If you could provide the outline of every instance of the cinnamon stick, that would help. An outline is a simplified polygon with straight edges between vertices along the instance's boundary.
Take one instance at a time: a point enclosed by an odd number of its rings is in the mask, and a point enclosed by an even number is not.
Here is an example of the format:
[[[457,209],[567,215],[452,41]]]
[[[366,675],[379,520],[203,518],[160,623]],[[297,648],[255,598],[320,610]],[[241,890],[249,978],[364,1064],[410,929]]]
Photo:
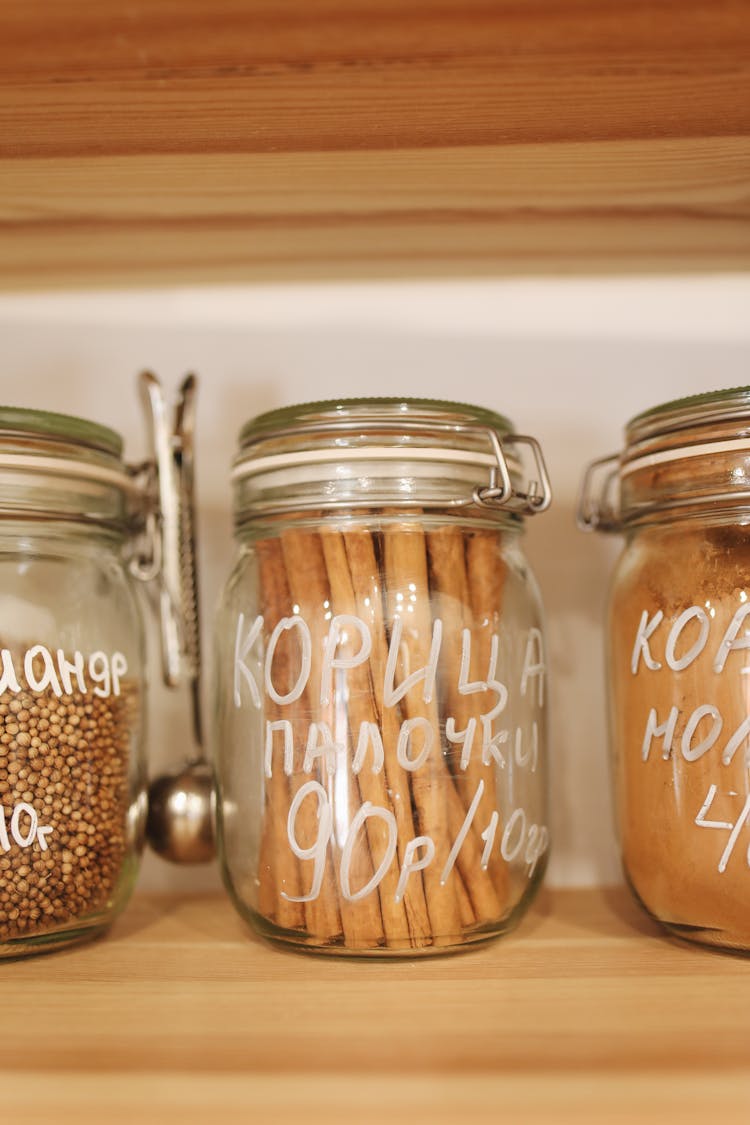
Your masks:
[[[272,776],[266,779],[258,877],[259,881],[259,912],[280,927],[292,929],[302,928],[306,924],[304,903],[289,900],[302,895],[299,862],[289,846],[286,827],[287,813],[293,794],[294,780],[286,776],[281,761],[272,761]],[[268,622],[274,623],[287,612],[289,598],[280,546],[276,539],[258,542],[256,549],[259,567],[259,578],[266,621],[266,640],[269,633]],[[290,680],[289,657],[287,649],[280,648],[277,652],[277,673],[282,683]],[[272,721],[281,717],[281,708],[267,697],[265,704],[265,717]]]
[[[358,604],[346,549],[349,532],[328,531],[321,534],[330,585],[332,609],[338,614],[360,617]],[[368,664],[362,663],[346,671],[346,688],[348,697],[347,714],[350,747],[354,746],[363,727],[372,724],[379,727],[380,717],[374,704],[372,681]],[[397,896],[399,873],[398,851],[380,881],[378,890],[386,943],[397,948],[410,945],[410,937],[405,905]],[[362,800],[392,813],[393,809],[385,777],[385,762],[375,764],[375,772],[370,762],[365,761],[356,776]],[[388,826],[380,816],[371,816],[367,821],[367,833],[373,866],[377,869],[387,852],[390,836]]]
[[[404,862],[407,843],[416,836],[408,773],[398,762],[396,751],[400,728],[400,716],[398,707],[385,707],[383,696],[388,650],[383,601],[383,584],[372,535],[366,530],[350,529],[343,537],[357,616],[368,624],[372,641],[369,682],[370,699],[364,690],[355,697],[365,701],[356,721],[373,721],[381,730],[384,752],[384,781],[398,828],[397,849],[399,869]],[[416,870],[410,877],[403,892],[402,903],[406,918],[410,943],[416,949],[432,944],[432,932],[425,897],[422,873]],[[392,888],[389,883],[382,892],[390,897]],[[371,720],[365,720],[365,712],[371,713]],[[386,908],[382,914],[386,922]]]
[[[443,883],[440,877],[450,856],[452,844],[449,817],[450,794],[457,795],[442,755],[437,704],[420,682],[402,697],[403,710],[409,720],[423,720],[424,737],[432,740],[432,745],[424,761],[410,771],[411,792],[421,834],[432,839],[436,854],[423,872],[426,900],[432,930],[436,944],[457,942],[465,926],[461,913],[455,865],[451,876]],[[402,626],[401,651],[402,677],[429,665],[433,622],[430,604],[425,537],[420,524],[412,523],[388,526],[384,533],[385,583],[389,618]]]
[[[496,869],[491,875],[482,866],[484,847],[482,832],[489,824],[496,805],[494,769],[482,765],[480,748],[475,757],[470,785],[459,781],[462,790],[454,786],[454,780],[441,756],[439,767],[445,768],[445,792],[449,834],[452,841],[460,840],[453,875],[460,900],[464,887],[472,906],[475,922],[480,924],[499,920],[507,910],[508,888],[507,866],[498,854],[489,864]],[[441,550],[442,562],[452,563],[445,581],[447,597],[442,601],[437,597],[439,610],[443,605],[448,611],[445,619],[441,618],[443,629],[443,642],[440,665],[442,670],[440,698],[444,716],[450,713],[450,703],[455,704],[456,720],[467,719],[466,698],[458,692],[460,667],[461,623],[464,614],[471,623],[471,614],[465,609],[469,602],[466,577],[463,534],[452,530],[450,537],[436,543],[436,552]],[[475,801],[480,779],[485,784],[478,805]],[[468,815],[472,817],[467,831],[466,824]],[[485,658],[489,662],[489,643]],[[435,601],[436,592],[433,586],[432,594]],[[429,541],[430,532],[423,540]],[[412,530],[409,534],[420,534]]]
[[[476,919],[471,897],[466,885],[460,875],[456,881],[456,890],[462,927],[465,930],[469,930],[474,926]]]
[[[472,720],[474,725],[473,743],[465,768],[454,768],[454,777],[465,806],[469,807],[480,785],[482,790],[474,822],[479,832],[487,828],[494,812],[498,812],[496,766],[491,760],[486,766],[482,759],[482,711],[494,703],[485,693],[462,694],[459,690],[464,629],[469,631],[471,660],[468,678],[472,681],[485,681],[488,672],[495,621],[501,605],[503,565],[497,543],[497,532],[476,530],[467,534],[460,528],[452,524],[428,532],[431,580],[446,632],[453,642],[445,646],[441,692],[446,715],[453,716],[457,729],[467,731]],[[508,899],[508,868],[499,851],[497,833],[488,866],[490,875],[473,880],[470,888],[477,913],[484,918],[500,918]]]
[[[482,867],[482,836],[496,803],[494,771],[481,763],[481,730],[467,769],[454,778],[443,756],[440,709],[462,727],[476,714],[477,701],[458,692],[462,629],[472,629],[473,654],[472,677],[487,675],[491,629],[476,624],[494,618],[499,603],[496,544],[446,527],[425,534],[422,525],[412,521],[390,525],[383,535],[382,574],[372,533],[359,529],[313,531],[290,529],[257,545],[267,635],[283,616],[300,615],[311,632],[312,650],[310,675],[299,702],[278,708],[269,699],[267,716],[292,719],[295,732],[293,774],[288,779],[277,762],[267,783],[261,845],[259,903],[260,912],[282,927],[306,929],[310,938],[323,942],[341,941],[351,949],[410,948],[459,943],[467,929],[502,918],[507,898],[507,870],[501,860],[492,877]],[[373,892],[353,902],[340,891],[342,848],[354,817],[366,802],[392,813],[397,826],[396,853]],[[335,825],[318,897],[303,904],[288,901],[310,888],[312,861],[297,861],[287,837],[287,817],[291,800],[312,775],[326,789]],[[368,660],[349,668],[323,702],[321,692],[324,647],[333,616],[354,616],[367,625],[372,645]],[[427,700],[420,680],[398,700],[384,695],[390,646],[387,623],[398,621],[401,634],[398,670],[391,669],[389,687],[398,696],[400,683],[412,672],[429,666],[433,626],[432,597],[445,632],[440,658],[441,680]],[[390,828],[380,816],[369,816],[348,857],[348,886],[355,890],[368,884],[387,852]],[[311,774],[304,771],[306,730],[311,722],[325,724],[343,751],[332,774],[323,765]],[[370,725],[381,733],[383,759],[375,771],[368,759],[355,775],[350,767],[362,727]],[[413,724],[412,760],[420,755],[426,737],[432,744],[423,762],[408,770],[398,756],[403,718]],[[426,868],[411,872],[404,887],[399,888],[401,869],[421,856],[410,844],[418,836],[430,837],[436,852]],[[311,799],[299,807],[297,837],[313,843],[318,829],[317,811]],[[281,641],[274,656],[274,681],[290,686],[298,673]],[[472,556],[478,569],[477,583],[469,582],[467,567]],[[492,549],[493,578],[484,573]],[[484,794],[475,800],[479,780],[484,783]]]
[[[322,676],[323,651],[331,616],[331,588],[320,534],[311,531],[290,529],[282,533],[282,548],[291,598],[310,630],[312,645],[311,675],[304,692],[305,709],[312,722],[324,722],[336,739],[338,729],[346,724],[345,701],[334,694],[329,704],[321,705],[319,690]],[[353,949],[372,949],[383,943],[385,937],[378,895],[369,895],[354,903],[338,895],[333,874],[339,871],[344,840],[353,819],[362,802],[357,781],[344,759],[330,775],[324,768],[317,778],[327,791],[333,815],[332,862],[328,880],[320,894],[321,908],[339,912],[346,946]],[[349,881],[356,887],[367,885],[374,872],[367,835],[361,834],[353,852]]]
[[[271,872],[275,870],[276,857],[289,856],[296,861],[288,838],[287,825],[289,807],[300,788],[311,778],[303,772],[304,745],[302,732],[308,705],[303,698],[297,703],[284,706],[282,717],[291,721],[295,733],[292,774],[287,780],[288,794],[285,801],[279,784],[278,792],[283,800],[274,802],[273,832],[263,833],[274,841],[274,861],[270,866]],[[288,582],[281,542],[277,539],[270,538],[256,543],[259,560],[262,560],[268,598],[263,604],[266,633],[270,634],[279,620],[292,615],[293,601]],[[320,893],[316,898],[302,903],[304,914],[304,928],[308,936],[323,944],[334,942],[341,937],[342,929],[336,894],[331,852],[329,846]],[[317,812],[312,801],[308,799],[301,804],[297,818],[297,835],[303,847],[311,846],[319,831]],[[314,860],[299,860],[300,894],[308,894],[312,886]],[[279,684],[285,687],[295,677],[283,666],[287,662],[283,641],[277,648],[274,663],[274,676],[278,676],[277,661],[281,663],[281,673],[288,675],[287,684],[279,676]],[[283,773],[283,766],[277,760],[273,764],[273,773]],[[272,885],[275,893],[281,894],[277,875]]]

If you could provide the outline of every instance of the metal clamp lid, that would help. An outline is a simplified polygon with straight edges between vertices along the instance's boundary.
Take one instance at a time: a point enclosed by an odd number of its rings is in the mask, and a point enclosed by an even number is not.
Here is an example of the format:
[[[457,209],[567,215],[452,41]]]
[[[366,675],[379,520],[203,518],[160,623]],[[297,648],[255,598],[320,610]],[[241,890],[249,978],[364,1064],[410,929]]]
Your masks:
[[[474,488],[473,500],[478,506],[514,511],[528,515],[536,514],[545,511],[551,503],[552,491],[541,447],[535,438],[526,435],[508,434],[503,439],[505,444],[525,445],[530,448],[534,458],[537,476],[530,479],[524,491],[513,486],[502,441],[494,430],[488,428],[487,432],[496,460],[490,471],[490,482],[488,486]]]
[[[618,532],[648,521],[668,518],[670,513],[695,512],[707,506],[746,507],[748,496],[746,464],[750,446],[750,387],[745,386],[693,395],[662,404],[635,415],[625,426],[625,444],[622,452],[591,461],[583,477],[577,511],[578,526],[585,531]]]
[[[460,508],[473,506],[524,515],[532,515],[545,511],[551,504],[552,490],[541,447],[535,438],[510,432],[501,434],[490,425],[467,422],[415,421],[399,417],[392,420],[347,418],[332,421],[307,421],[278,428],[273,435],[274,439],[307,438],[318,435],[374,436],[374,441],[360,445],[319,444],[315,447],[256,453],[251,449],[254,443],[248,440],[234,463],[232,479],[235,483],[276,470],[317,468],[341,461],[393,464],[400,474],[403,463],[427,463],[443,461],[459,466],[488,467],[489,483],[478,484],[463,494],[449,499],[420,498],[419,507]],[[329,510],[355,507],[358,501],[351,496],[337,500],[328,496],[298,503],[285,492],[283,502],[286,506],[323,508]],[[415,437],[426,433],[448,439],[445,445],[376,444],[384,435]],[[524,446],[531,450],[535,466],[527,482],[521,488],[514,484],[522,471],[520,460],[508,452],[511,446]],[[481,438],[489,444],[489,452],[456,444],[457,437]],[[407,507],[414,503],[414,497],[401,497],[388,500],[388,507]],[[370,490],[360,498],[362,505],[370,507],[374,501]],[[256,441],[268,440],[264,433]]]
[[[590,462],[584,474],[578,500],[576,520],[579,529],[586,532],[598,531],[607,532],[616,532],[622,529],[623,524],[621,510],[619,488],[620,454],[610,454]]]

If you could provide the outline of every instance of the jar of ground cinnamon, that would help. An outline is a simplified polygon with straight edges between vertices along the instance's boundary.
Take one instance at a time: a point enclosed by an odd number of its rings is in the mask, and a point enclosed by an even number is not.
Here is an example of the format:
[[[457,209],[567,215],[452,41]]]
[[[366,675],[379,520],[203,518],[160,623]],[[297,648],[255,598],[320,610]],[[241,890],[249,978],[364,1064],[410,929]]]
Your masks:
[[[305,950],[368,955],[409,955],[452,950],[496,936],[517,921],[543,876],[549,842],[546,795],[547,705],[545,650],[538,591],[521,547],[524,519],[548,507],[549,487],[539,447],[498,414],[465,405],[419,400],[370,400],[313,403],[261,415],[243,428],[233,471],[237,559],[225,590],[217,624],[216,756],[219,844],[225,879],[239,910],[267,937]]]
[[[133,576],[157,581],[166,603],[165,564],[171,553],[162,531],[175,521],[160,510],[159,494],[167,492],[163,456],[135,468],[124,464],[121,438],[111,429],[79,418],[28,409],[0,408],[0,959],[58,949],[103,933],[126,902],[135,881],[146,813],[143,744],[145,677],[142,622]],[[164,412],[157,382],[146,377],[159,416]]]
[[[627,425],[624,451],[591,467],[585,484],[580,515],[584,526],[623,533],[626,542],[612,582],[607,631],[610,687],[610,717],[619,828],[625,875],[641,905],[674,935],[714,946],[750,951],[750,521],[750,387],[673,401],[637,416]]]

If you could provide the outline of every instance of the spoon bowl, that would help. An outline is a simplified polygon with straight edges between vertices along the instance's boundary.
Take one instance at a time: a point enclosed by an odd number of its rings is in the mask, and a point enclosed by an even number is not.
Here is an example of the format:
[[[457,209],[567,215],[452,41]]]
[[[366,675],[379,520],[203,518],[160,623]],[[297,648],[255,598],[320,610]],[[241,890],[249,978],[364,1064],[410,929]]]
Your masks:
[[[148,791],[147,837],[153,850],[164,859],[179,864],[195,864],[209,862],[215,857],[213,771],[205,761],[193,761],[170,773],[161,775],[153,780]]]

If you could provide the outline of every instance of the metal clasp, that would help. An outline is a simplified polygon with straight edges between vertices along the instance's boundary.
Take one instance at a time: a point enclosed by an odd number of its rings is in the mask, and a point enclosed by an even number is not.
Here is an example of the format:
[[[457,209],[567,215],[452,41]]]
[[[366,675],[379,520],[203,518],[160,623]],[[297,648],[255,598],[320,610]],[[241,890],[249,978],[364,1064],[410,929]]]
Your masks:
[[[584,474],[578,500],[576,520],[578,527],[585,532],[599,531],[606,532],[615,532],[621,530],[622,524],[619,486],[615,493],[615,486],[619,485],[620,454],[612,454],[592,461],[588,466]]]
[[[536,477],[530,478],[524,490],[514,487],[504,448],[496,431],[489,428],[486,432],[491,443],[496,463],[491,467],[489,485],[475,488],[473,494],[474,503],[480,506],[517,512],[528,515],[540,513],[549,507],[552,497],[552,491],[541,447],[534,437],[509,433],[503,440],[506,445],[524,445],[530,448],[535,462]]]
[[[145,497],[147,505],[142,524],[138,526],[138,538],[132,543],[129,567],[130,573],[140,581],[146,584],[155,580],[160,576],[162,566],[161,549],[161,534],[157,511],[151,499],[153,492],[153,466],[149,465],[145,468],[140,466],[131,468],[131,475]]]

